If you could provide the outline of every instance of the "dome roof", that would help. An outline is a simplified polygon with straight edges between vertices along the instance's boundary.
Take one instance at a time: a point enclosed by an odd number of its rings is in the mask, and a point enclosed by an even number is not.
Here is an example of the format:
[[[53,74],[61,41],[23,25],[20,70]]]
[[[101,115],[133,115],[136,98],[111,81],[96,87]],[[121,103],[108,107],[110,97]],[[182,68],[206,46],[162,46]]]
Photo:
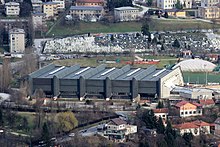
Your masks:
[[[190,60],[186,60],[182,61],[174,66],[173,68],[180,67],[182,71],[193,72],[212,72],[216,66],[216,65],[210,62],[204,60],[198,59],[188,59]]]

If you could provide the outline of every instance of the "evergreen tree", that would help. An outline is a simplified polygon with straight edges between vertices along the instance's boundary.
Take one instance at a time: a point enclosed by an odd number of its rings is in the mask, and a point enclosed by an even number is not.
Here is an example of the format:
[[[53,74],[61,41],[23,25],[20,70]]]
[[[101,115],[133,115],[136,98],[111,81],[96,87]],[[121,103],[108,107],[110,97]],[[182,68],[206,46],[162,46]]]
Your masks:
[[[146,22],[145,21],[142,25],[141,31],[144,36],[148,36],[147,35],[149,36],[150,32],[149,31],[149,24]]]
[[[176,132],[172,127],[171,123],[168,119],[167,124],[165,131],[165,134],[170,134],[168,133],[172,134],[173,137],[176,138]]]
[[[165,50],[164,45],[162,43],[161,49],[162,51]]]
[[[163,121],[161,117],[160,116],[157,122],[157,133],[162,134],[164,134],[165,130],[165,125],[164,127]]]
[[[148,37],[148,42],[150,43],[152,39],[151,38],[151,34],[149,32]]]
[[[178,39],[176,39],[173,44],[172,46],[178,48],[180,48],[180,41],[179,43]]]
[[[157,141],[157,147],[168,147],[168,146],[165,140],[163,139],[161,139]]]
[[[153,44],[157,44],[158,40],[155,36],[152,41]]]
[[[164,105],[162,101],[159,101],[157,107],[158,108],[164,108]]]
[[[112,43],[114,40],[114,35],[111,35],[110,39]]]
[[[193,138],[193,137],[192,133],[184,133],[183,137],[184,141],[185,139],[186,145],[191,146],[191,142]]]
[[[157,119],[154,114],[153,110],[146,110],[148,111],[144,111],[142,116],[142,120],[145,124],[146,128],[151,129],[152,129],[156,128],[157,124]]]
[[[167,18],[169,17],[167,12],[165,12],[164,17]]]
[[[50,137],[49,130],[48,126],[46,122],[44,122],[42,129],[42,133],[41,138],[44,142],[45,140],[45,142],[47,145],[48,147],[50,144]]]
[[[0,110],[0,126],[3,126],[3,115],[1,107]]]
[[[176,9],[182,9],[183,7],[181,3],[180,4],[180,0],[177,0],[177,3],[175,5]]]

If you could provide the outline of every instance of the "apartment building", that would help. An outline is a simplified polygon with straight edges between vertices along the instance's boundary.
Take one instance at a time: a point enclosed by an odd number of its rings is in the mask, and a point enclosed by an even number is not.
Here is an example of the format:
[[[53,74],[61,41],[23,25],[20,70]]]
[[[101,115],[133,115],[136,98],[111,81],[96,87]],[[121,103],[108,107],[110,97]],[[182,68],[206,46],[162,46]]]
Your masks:
[[[0,4],[5,4],[5,1],[4,0],[0,0]]]
[[[210,124],[203,121],[197,120],[198,121],[189,122],[176,125],[173,125],[173,127],[180,135],[184,135],[184,133],[192,133],[193,136],[199,136],[201,134],[210,134]]]
[[[104,14],[104,10],[102,6],[71,6],[70,10],[70,14],[71,16],[75,16],[79,17],[80,20],[89,21],[96,21],[100,19],[103,15]]]
[[[23,29],[19,29],[15,28],[10,30],[9,31],[9,39],[10,53],[23,53],[25,49],[25,31]]]
[[[205,19],[216,19],[220,18],[220,5],[219,7],[220,0],[201,0],[201,7],[198,7],[198,16]]]
[[[182,101],[178,103],[175,106],[177,110],[180,117],[187,117],[194,116],[198,116],[202,115],[202,105],[197,103],[193,103],[186,101]]]
[[[42,1],[40,0],[31,0],[32,4],[33,12],[36,13],[42,13]]]
[[[56,19],[56,18],[58,14],[58,4],[60,3],[52,2],[47,2],[43,3],[43,13],[47,14],[46,15],[46,19]]]
[[[76,0],[75,3],[76,6],[104,6],[105,4],[104,0]]]
[[[20,10],[20,4],[16,2],[7,2],[9,3],[5,3],[5,14],[8,16],[19,16]]]
[[[175,6],[177,2],[177,0],[157,0],[157,7],[161,8],[165,10],[166,9],[173,9],[177,7]],[[181,5],[182,3],[183,8],[192,8],[192,0],[180,0]]]
[[[31,17],[32,15],[32,21],[34,30],[38,30],[43,28],[42,27],[46,26],[46,17],[45,19],[46,15],[45,13],[32,13]]]
[[[139,9],[134,7],[120,7],[118,8],[114,8],[114,16],[116,21],[131,21],[138,20],[139,18]]]
[[[52,2],[58,3],[58,4],[57,8],[59,12],[65,10],[65,0],[52,0]]]
[[[217,6],[211,6],[207,7],[199,7],[198,10],[198,17],[199,17],[206,19],[215,19],[220,18],[220,8]]]

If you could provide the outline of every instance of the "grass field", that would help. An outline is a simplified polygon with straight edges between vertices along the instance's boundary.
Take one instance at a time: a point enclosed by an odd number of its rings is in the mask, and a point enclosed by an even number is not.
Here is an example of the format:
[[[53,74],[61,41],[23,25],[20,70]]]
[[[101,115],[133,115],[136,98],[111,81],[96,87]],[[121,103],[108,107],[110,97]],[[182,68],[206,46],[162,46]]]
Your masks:
[[[74,26],[64,26],[60,24],[57,24],[48,35],[49,36],[60,36],[65,36],[78,34],[93,33],[101,33],[120,32],[130,32],[141,31],[142,22],[127,22],[115,23],[103,24],[98,22],[92,23],[93,22],[88,23],[84,22],[80,22],[78,25]],[[209,23],[196,20],[192,19],[170,19],[168,20],[164,19],[157,20],[159,19],[152,19],[151,23],[150,24],[150,30],[153,31],[174,31],[188,29],[212,29],[213,25]],[[216,25],[215,28],[220,28],[220,25]]]
[[[114,61],[118,60],[121,62],[119,63],[111,64],[107,64],[107,66],[112,67],[121,67],[125,65],[126,65],[125,61],[132,61],[133,58],[132,57],[128,57],[124,56],[125,57],[113,56],[108,56],[104,57],[100,57],[86,58],[74,59],[60,60],[54,61],[55,64],[66,65],[66,66],[69,65],[80,64],[82,66],[89,66],[94,67],[99,65],[103,63],[101,63],[96,62],[99,60],[108,60]],[[160,59],[160,63],[156,65],[158,68],[162,68],[167,65],[171,65],[175,63],[177,59],[173,57],[165,56],[162,57],[158,56],[144,56],[145,59]],[[145,68],[149,66],[151,66],[146,64],[139,65],[141,64],[137,64],[133,66],[136,67],[141,67]]]
[[[192,83],[205,84],[206,80],[206,73],[193,73],[185,72],[184,74],[183,72],[184,82],[187,83],[189,82]],[[207,73],[207,82],[210,83],[220,83],[220,73]]]

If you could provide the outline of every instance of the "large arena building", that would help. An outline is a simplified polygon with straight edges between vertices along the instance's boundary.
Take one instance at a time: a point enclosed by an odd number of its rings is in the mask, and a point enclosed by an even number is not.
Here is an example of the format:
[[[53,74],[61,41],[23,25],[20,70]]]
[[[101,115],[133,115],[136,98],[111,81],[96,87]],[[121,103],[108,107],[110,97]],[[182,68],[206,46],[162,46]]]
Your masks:
[[[130,99],[132,100],[138,97],[151,97],[166,98],[170,96],[170,92],[175,85],[183,86],[183,80],[182,73],[179,67],[171,70],[169,69],[158,69],[154,66],[150,66],[149,68],[132,68],[129,64],[121,68],[114,68],[116,67],[109,68],[104,65],[100,65],[97,67],[80,67],[80,65],[66,66],[61,66],[50,64],[34,72],[29,75],[29,83],[31,94],[33,94],[36,89],[42,89],[48,97],[78,98],[92,97],[103,98],[113,98],[111,99],[122,98]]]

